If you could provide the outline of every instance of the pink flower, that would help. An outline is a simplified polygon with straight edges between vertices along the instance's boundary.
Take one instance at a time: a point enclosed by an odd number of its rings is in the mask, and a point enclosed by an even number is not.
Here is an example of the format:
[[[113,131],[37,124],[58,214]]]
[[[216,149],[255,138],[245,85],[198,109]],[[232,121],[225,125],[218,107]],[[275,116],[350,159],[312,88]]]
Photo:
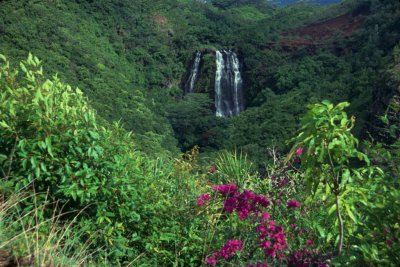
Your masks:
[[[287,207],[290,208],[296,208],[300,207],[301,204],[299,204],[301,203],[295,200],[289,200],[287,203]]]
[[[237,199],[233,197],[231,197],[227,198],[224,202],[224,210],[229,213],[232,213],[237,207]]]
[[[299,156],[301,156],[303,152],[303,147],[299,147],[296,151],[295,153]]]
[[[258,263],[255,265],[249,265],[246,267],[268,267],[268,264],[266,263]]]
[[[286,236],[284,232],[284,227],[277,225],[274,220],[269,220],[269,216],[266,216],[265,219],[263,215],[260,221],[260,225],[258,225],[256,229],[259,234],[258,238],[261,240],[259,245],[263,250],[266,256],[275,258],[277,254],[280,258],[280,253],[287,248]]]
[[[313,244],[312,240],[307,240],[306,243],[307,241],[307,245],[311,246]]]
[[[209,257],[207,258],[206,258],[205,262],[210,265],[212,266],[216,266],[217,262],[217,261],[216,257]]]
[[[237,186],[234,184],[225,184],[223,185],[218,185],[213,187],[213,189],[221,194],[225,198],[224,203],[224,211],[228,213],[237,212],[241,220],[246,220],[249,216],[254,215],[259,213],[261,207],[269,207],[270,203],[269,199],[263,195],[257,195],[252,191],[246,190],[241,193],[237,191]]]
[[[262,243],[261,241],[260,247],[265,248],[270,248],[271,246],[271,242],[269,241],[263,241]]]
[[[267,197],[264,197],[266,196],[259,194],[261,195],[256,195],[254,199],[254,201],[260,205],[260,206],[265,207],[269,206],[270,202]]]
[[[213,187],[213,190],[218,192],[223,196],[230,196],[234,195],[237,191],[237,186],[234,184],[224,184],[222,185],[217,185]]]
[[[236,251],[244,249],[243,248],[243,242],[239,240],[228,240],[227,242],[220,251],[219,254],[220,255],[225,259],[227,259],[235,254]]]
[[[197,206],[201,206],[203,205],[205,201],[210,200],[210,196],[207,192],[207,194],[204,194],[198,197],[197,200]]]
[[[257,196],[254,194],[255,193],[249,190],[244,190],[243,193],[240,194],[240,198],[245,201],[251,200],[255,200],[253,199]]]
[[[263,212],[261,216],[263,218],[261,219],[268,220],[270,218],[270,214],[268,213]]]
[[[214,252],[214,255],[210,257],[206,258],[205,262],[210,265],[215,266],[216,266],[218,258],[221,258],[228,259],[235,254],[236,251],[243,250],[243,242],[239,240],[228,240],[224,246],[223,246],[219,252]]]

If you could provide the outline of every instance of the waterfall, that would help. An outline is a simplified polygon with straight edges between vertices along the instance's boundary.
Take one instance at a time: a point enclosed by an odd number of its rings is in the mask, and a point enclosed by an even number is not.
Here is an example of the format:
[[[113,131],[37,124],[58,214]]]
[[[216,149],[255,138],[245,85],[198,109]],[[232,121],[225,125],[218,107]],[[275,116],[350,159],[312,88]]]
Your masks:
[[[216,64],[215,87],[215,98],[216,116],[222,117],[233,116],[237,115],[244,110],[242,86],[242,80],[240,70],[240,65],[239,60],[235,52],[229,50],[229,51],[222,50],[220,51],[216,51]]]
[[[190,75],[187,80],[185,84],[185,93],[190,93],[194,91],[194,88],[196,80],[198,75],[201,58],[202,55],[200,51],[197,51],[196,54],[191,70]]]
[[[216,51],[216,66],[215,85],[215,100],[216,112],[216,116],[220,117],[224,116],[222,112],[222,105],[223,107],[222,100],[221,81],[222,73],[224,69],[224,60],[222,55],[220,51]]]

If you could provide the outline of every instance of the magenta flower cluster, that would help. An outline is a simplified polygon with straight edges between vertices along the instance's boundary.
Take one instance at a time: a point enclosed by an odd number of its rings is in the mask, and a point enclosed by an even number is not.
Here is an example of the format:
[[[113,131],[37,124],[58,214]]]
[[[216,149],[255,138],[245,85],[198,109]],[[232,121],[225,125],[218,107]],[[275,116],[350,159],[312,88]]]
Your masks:
[[[197,200],[197,206],[202,206],[205,202],[206,201],[210,200],[210,196],[207,192],[207,194],[204,194],[198,197]]]
[[[229,259],[230,257],[234,256],[236,251],[244,250],[243,249],[243,242],[239,240],[228,240],[226,244],[221,248],[219,252],[215,252],[213,256],[206,258],[206,263],[215,267],[219,258]]]
[[[262,208],[270,206],[271,202],[266,196],[259,194],[255,194],[253,191],[247,190],[240,192],[235,184],[214,185],[213,189],[217,194],[223,198],[223,210],[228,213],[236,212],[242,221],[250,217],[253,226],[259,240],[254,244],[257,248],[262,250],[266,258],[283,260],[290,266],[313,266],[326,267],[324,263],[325,259],[312,248],[313,243],[311,239],[306,241],[308,248],[291,252],[290,251],[284,227],[278,224],[270,218],[270,214],[262,211]],[[226,260],[234,256],[237,251],[243,250],[244,246],[243,242],[239,240],[229,240],[219,251],[215,252],[205,259],[205,263],[212,266],[216,266],[219,260],[225,259]],[[294,199],[287,201],[287,209],[295,209],[300,207],[301,203]],[[292,238],[303,233],[303,229],[294,224],[288,229],[296,232],[291,233]],[[210,200],[210,194],[205,194],[197,198],[198,207],[203,205],[205,201]],[[250,264],[246,267],[268,267],[267,260],[263,263]],[[284,197],[285,193],[279,192],[277,197]],[[280,200],[279,204],[284,202]],[[277,201],[272,203],[276,205]],[[252,246],[251,242],[248,246]]]
[[[289,200],[287,203],[287,207],[290,208],[296,208],[300,207],[301,204],[299,204],[301,203],[295,200]]]
[[[259,207],[265,207],[269,206],[270,202],[266,196],[262,195],[258,195],[251,191],[246,190],[241,193],[237,191],[236,185],[232,184],[226,184],[224,185],[218,185],[213,187],[213,190],[221,194],[225,198],[224,203],[224,210],[228,213],[237,212],[241,220],[245,220],[250,214],[260,212]]]
[[[236,185],[234,184],[225,184],[221,185],[217,185],[213,187],[213,190],[219,192],[222,196],[227,197],[232,196],[236,193],[238,189]]]
[[[249,265],[246,267],[268,267],[268,264],[264,263],[258,263],[255,265]]]
[[[286,237],[284,231],[284,227],[277,225],[275,221],[270,219],[270,215],[267,213],[262,213],[260,221],[260,225],[257,226],[257,231],[259,234],[258,238],[261,240],[260,246],[264,251],[265,255],[274,258],[277,256],[280,258],[283,258],[283,251],[287,249],[287,244]]]
[[[329,266],[325,263],[328,258],[324,257],[314,249],[310,251],[310,250],[306,248],[301,250],[295,251],[288,256],[288,266],[299,267],[305,267],[314,266],[323,267],[327,267]]]
[[[296,151],[296,153],[299,157],[300,156],[303,154],[303,147],[299,147]]]

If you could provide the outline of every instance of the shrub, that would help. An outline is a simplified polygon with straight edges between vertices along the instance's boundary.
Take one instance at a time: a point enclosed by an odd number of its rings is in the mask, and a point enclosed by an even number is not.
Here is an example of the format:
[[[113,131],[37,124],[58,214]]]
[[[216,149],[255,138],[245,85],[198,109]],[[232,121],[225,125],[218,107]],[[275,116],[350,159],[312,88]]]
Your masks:
[[[55,76],[51,79],[44,80],[40,61],[30,54],[27,60],[21,62],[18,69],[12,69],[5,57],[1,55],[0,76],[0,165],[2,180],[11,182],[15,190],[25,190],[37,192],[47,192],[50,199],[57,202],[64,212],[84,210],[80,216],[79,225],[86,233],[80,237],[84,240],[90,237],[96,246],[104,248],[104,256],[117,259],[125,259],[135,256],[140,247],[131,236],[140,235],[140,211],[143,200],[138,188],[145,185],[145,172],[148,162],[143,155],[136,151],[130,134],[125,132],[118,124],[110,125],[99,123],[94,112],[79,89],[74,90],[62,82]],[[30,210],[32,203],[25,202],[23,208]],[[62,220],[70,220],[71,216],[65,215]],[[37,201],[45,202],[44,198]]]

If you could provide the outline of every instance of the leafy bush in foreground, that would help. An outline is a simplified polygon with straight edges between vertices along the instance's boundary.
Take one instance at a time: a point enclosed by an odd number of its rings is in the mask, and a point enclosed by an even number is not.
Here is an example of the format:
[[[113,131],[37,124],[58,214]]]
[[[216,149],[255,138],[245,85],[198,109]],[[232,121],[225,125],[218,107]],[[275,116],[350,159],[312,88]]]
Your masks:
[[[144,180],[148,162],[143,155],[136,151],[131,138],[119,125],[104,126],[96,120],[95,112],[88,105],[80,89],[74,90],[69,86],[61,82],[56,76],[49,80],[43,80],[43,72],[38,59],[30,55],[28,60],[21,62],[18,70],[11,69],[5,58],[1,55],[0,76],[0,168],[3,182],[8,181],[16,191],[23,189],[40,193],[47,191],[50,199],[57,202],[64,212],[84,210],[80,216],[79,223],[86,233],[80,238],[84,240],[90,237],[96,246],[105,248],[107,258],[129,258],[137,254],[138,246],[132,237],[139,235],[142,201],[144,201],[138,189],[145,184]],[[33,203],[25,202],[24,208],[28,211]],[[65,221],[70,216],[64,216]]]

